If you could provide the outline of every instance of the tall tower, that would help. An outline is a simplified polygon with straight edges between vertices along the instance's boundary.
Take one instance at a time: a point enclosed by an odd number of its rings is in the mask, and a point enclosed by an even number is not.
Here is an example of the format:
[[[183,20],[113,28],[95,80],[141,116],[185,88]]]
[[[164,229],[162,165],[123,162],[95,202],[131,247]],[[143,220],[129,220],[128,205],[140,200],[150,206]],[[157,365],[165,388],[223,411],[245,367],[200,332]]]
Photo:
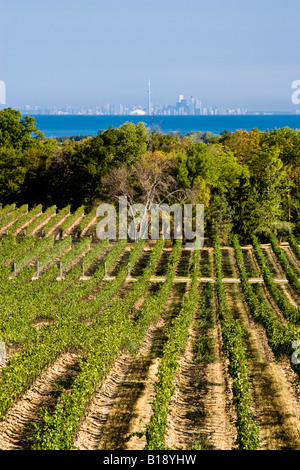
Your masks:
[[[151,93],[150,80],[149,78],[148,85],[148,113],[149,115],[153,114],[150,112],[152,111],[151,108]]]

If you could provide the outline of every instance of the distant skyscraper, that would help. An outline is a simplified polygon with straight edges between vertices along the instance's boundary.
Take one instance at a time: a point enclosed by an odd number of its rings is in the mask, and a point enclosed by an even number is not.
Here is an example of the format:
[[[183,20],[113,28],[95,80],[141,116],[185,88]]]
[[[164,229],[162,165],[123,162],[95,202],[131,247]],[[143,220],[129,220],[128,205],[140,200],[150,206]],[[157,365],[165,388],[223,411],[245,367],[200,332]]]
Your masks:
[[[195,113],[195,109],[196,99],[192,96],[191,95],[189,106],[189,113],[192,115],[196,114]]]

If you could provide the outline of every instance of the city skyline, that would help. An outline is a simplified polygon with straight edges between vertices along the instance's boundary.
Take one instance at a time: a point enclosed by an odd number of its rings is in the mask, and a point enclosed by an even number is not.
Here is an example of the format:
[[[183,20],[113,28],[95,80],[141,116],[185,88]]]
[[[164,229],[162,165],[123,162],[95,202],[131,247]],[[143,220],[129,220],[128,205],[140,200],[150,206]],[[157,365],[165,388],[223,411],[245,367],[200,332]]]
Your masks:
[[[228,114],[247,114],[247,109],[242,107],[234,108],[220,108],[217,106],[203,106],[201,100],[196,97],[191,96],[187,98],[181,93],[178,94],[178,98],[176,104],[166,104],[156,103],[151,101],[151,89],[150,80],[148,80],[147,96],[147,104],[139,105],[124,106],[121,104],[113,105],[108,103],[103,105],[95,105],[88,107],[78,107],[70,105],[66,106],[51,106],[41,107],[37,105],[32,106],[28,104],[19,108],[22,111],[29,112],[32,114],[76,114],[106,115],[181,115],[205,115]]]
[[[151,87],[151,81],[149,78],[148,83],[147,94],[147,102],[142,105],[123,106],[122,104],[110,104],[94,105],[87,107],[67,105],[68,106],[46,106],[42,107],[38,105],[32,105],[28,104],[19,108],[20,111],[32,114],[57,115],[134,115],[139,116],[148,115],[166,115],[164,116],[172,115],[176,116],[189,115],[226,115],[259,114],[275,114],[267,111],[248,110],[247,108],[240,106],[233,108],[234,107],[223,108],[216,105],[208,105],[204,106],[201,100],[197,97],[191,96],[188,98],[179,92],[176,104],[165,104],[152,102],[151,97],[152,92]],[[295,109],[291,114],[299,114],[299,110]]]

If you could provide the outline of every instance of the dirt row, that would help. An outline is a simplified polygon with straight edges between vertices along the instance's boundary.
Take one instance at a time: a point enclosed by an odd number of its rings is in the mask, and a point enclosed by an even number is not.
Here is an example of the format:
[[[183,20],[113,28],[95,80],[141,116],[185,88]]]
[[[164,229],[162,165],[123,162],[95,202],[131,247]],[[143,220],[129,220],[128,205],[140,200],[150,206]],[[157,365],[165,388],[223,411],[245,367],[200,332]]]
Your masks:
[[[54,363],[44,370],[41,374],[28,389],[21,394],[11,407],[7,413],[4,421],[0,422],[0,450],[26,450],[30,449],[28,438],[32,432],[32,427],[27,425],[33,421],[39,424],[42,420],[40,415],[40,411],[43,406],[47,406],[51,412],[60,393],[60,388],[63,387],[66,392],[70,389],[73,379],[79,371],[79,355],[74,352],[63,352],[60,356]]]
[[[168,419],[168,427],[165,442],[173,450],[231,450],[235,447],[236,433],[234,424],[235,414],[231,401],[232,397],[230,379],[227,372],[227,362],[221,354],[221,334],[219,326],[215,326],[211,332],[211,337],[215,340],[217,360],[206,363],[202,362],[196,363],[194,355],[194,344],[199,334],[196,319],[190,330],[190,336],[186,350],[179,362],[180,367],[175,380],[175,391],[171,401]]]

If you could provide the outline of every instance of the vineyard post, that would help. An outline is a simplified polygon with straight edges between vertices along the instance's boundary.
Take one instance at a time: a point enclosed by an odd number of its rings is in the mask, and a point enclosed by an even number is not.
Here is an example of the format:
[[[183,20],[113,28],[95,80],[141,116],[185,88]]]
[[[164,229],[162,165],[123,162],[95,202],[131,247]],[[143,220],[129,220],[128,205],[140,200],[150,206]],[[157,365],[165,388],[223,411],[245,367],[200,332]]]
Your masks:
[[[37,277],[39,277],[39,260],[37,260]]]
[[[60,277],[62,277],[62,262],[60,262]]]

